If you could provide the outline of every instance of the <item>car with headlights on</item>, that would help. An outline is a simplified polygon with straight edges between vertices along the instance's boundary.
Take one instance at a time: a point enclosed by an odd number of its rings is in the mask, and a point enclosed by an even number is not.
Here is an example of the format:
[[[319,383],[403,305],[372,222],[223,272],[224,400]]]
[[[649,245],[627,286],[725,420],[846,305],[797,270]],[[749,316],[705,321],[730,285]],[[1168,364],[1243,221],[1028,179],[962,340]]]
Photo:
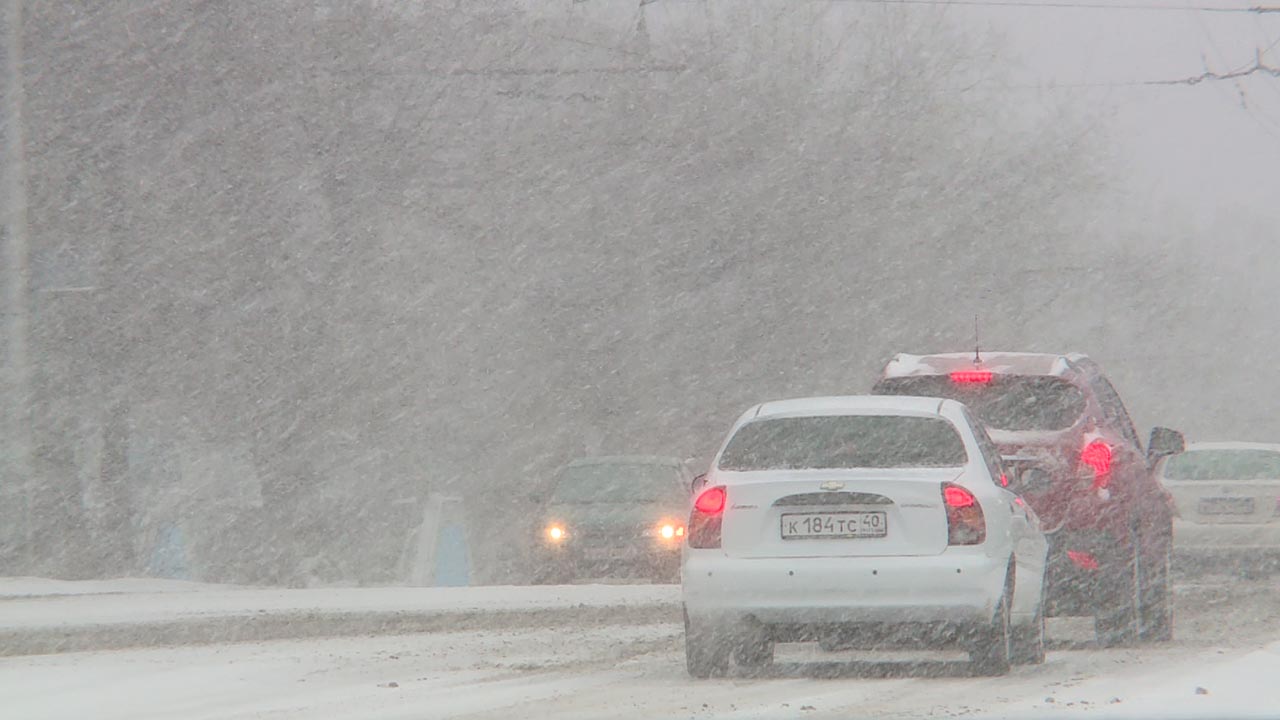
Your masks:
[[[1173,499],[1154,476],[1153,466],[1160,458],[1183,450],[1182,434],[1166,428],[1154,428],[1146,451],[1122,400],[1098,364],[1084,354],[985,352],[894,356],[872,391],[879,395],[934,395],[965,403],[983,423],[1013,473],[1007,479],[1041,518],[1050,543],[1046,607],[1051,616],[1093,616],[1097,641],[1104,646],[1128,645],[1140,640],[1168,641],[1174,632],[1171,570]]]
[[[541,520],[535,540],[534,578],[537,583],[566,583],[581,579],[646,578],[658,582],[677,583],[680,551],[685,532],[684,519],[688,512],[691,475],[680,459],[650,456],[609,456],[578,459],[568,464],[557,475],[552,489],[542,500]]]
[[[698,491],[688,520],[682,575],[687,670],[695,678],[726,674],[732,664],[751,673],[772,664],[776,642],[824,642],[838,636],[844,645],[968,650],[974,669],[983,674],[1005,674],[1013,662],[1041,662],[1044,658],[1044,625],[1041,603],[1047,544],[1034,513],[999,480],[1004,472],[998,452],[980,424],[960,402],[938,398],[862,396],[808,398],[769,402],[751,408],[735,422]]]
[[[1157,477],[1174,498],[1178,514],[1173,524],[1175,556],[1192,567],[1233,567],[1249,573],[1280,568],[1280,444],[1233,442],[1200,442],[1187,444],[1186,452],[1164,458],[1157,466]]]

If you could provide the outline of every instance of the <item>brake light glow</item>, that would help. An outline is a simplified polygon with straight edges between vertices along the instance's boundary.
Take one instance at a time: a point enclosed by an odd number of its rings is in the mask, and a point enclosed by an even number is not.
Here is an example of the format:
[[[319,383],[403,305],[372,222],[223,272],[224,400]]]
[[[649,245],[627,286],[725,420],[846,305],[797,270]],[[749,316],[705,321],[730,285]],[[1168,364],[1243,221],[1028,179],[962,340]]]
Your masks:
[[[981,507],[973,493],[962,487],[948,483],[942,483],[942,492],[948,527],[948,545],[977,545],[985,541],[986,528],[984,515]]]
[[[726,492],[724,486],[716,486],[706,490],[695,499],[694,507],[698,512],[709,515],[715,515],[721,513],[724,509],[726,498]]]
[[[960,486],[949,485],[943,488],[943,496],[947,506],[954,508],[963,508],[975,505],[976,500],[972,493]]]
[[[950,372],[950,378],[952,382],[960,384],[983,384],[990,383],[993,378],[993,372],[988,370],[962,370]]]
[[[1113,453],[1111,447],[1106,443],[1100,440],[1094,440],[1084,447],[1081,453],[1080,460],[1082,464],[1091,468],[1095,476],[1094,485],[1098,488],[1106,488],[1109,483],[1113,459]]]
[[[689,548],[708,549],[721,548],[721,535],[723,519],[723,512],[727,503],[727,492],[725,486],[713,486],[703,491],[694,502],[694,506],[689,519],[686,536]]]
[[[1070,561],[1078,567],[1085,570],[1095,570],[1099,569],[1099,564],[1095,556],[1090,553],[1081,551],[1068,551],[1067,555]]]

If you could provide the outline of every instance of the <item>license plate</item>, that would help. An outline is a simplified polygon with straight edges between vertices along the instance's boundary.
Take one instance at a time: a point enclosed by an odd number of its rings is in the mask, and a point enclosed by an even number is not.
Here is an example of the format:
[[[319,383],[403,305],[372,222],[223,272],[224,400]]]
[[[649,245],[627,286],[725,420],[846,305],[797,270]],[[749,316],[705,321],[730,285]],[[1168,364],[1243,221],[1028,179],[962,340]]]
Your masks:
[[[1202,515],[1243,515],[1254,514],[1254,499],[1249,497],[1218,497],[1201,499],[1198,504],[1198,512]]]
[[[582,549],[582,560],[628,560],[632,554],[630,550],[623,550],[623,548],[611,547],[590,547]]]
[[[885,512],[874,512],[798,513],[781,515],[781,539],[850,538],[867,538],[884,537],[887,533],[887,521]]]

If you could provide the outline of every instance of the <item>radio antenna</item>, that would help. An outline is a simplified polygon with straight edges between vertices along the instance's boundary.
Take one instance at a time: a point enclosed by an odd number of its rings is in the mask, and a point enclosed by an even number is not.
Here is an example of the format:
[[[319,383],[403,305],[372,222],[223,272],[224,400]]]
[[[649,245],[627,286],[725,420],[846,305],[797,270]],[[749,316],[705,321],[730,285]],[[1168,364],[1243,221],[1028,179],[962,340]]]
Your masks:
[[[979,331],[979,316],[975,312],[974,321],[975,349],[974,362],[974,366],[981,366]]]

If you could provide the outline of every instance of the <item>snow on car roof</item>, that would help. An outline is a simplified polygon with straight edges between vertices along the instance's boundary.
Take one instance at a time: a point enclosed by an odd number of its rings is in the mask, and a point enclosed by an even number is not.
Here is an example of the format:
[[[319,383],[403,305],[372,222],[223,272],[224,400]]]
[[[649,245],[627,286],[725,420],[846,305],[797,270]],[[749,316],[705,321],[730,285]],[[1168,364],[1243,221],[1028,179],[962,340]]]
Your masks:
[[[1013,352],[981,351],[980,356],[981,362],[975,366],[992,372],[1025,375],[1048,375],[1059,376],[1065,374],[1070,363],[1082,361],[1087,357],[1079,353],[1059,354]],[[885,378],[939,375],[958,370],[975,369],[974,354],[970,352],[923,355],[897,354],[887,365],[884,371]]]
[[[803,415],[808,413],[819,414],[885,414],[892,413],[938,415],[943,399],[937,398],[902,396],[828,396],[800,398],[772,401],[761,404],[752,416],[756,418]]]

